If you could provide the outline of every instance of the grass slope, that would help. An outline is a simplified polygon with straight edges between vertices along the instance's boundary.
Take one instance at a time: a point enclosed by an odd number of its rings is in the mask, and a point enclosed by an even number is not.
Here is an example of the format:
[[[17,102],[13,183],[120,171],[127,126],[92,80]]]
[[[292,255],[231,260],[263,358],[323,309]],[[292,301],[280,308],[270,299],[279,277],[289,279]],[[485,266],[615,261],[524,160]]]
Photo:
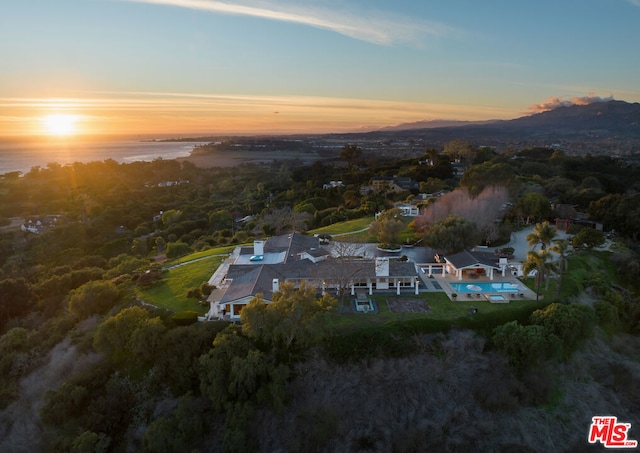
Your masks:
[[[208,281],[213,273],[234,247],[224,247],[191,254],[165,264],[161,283],[148,289],[136,288],[136,295],[148,303],[176,312],[187,310],[195,311],[202,315],[208,311],[209,307],[205,304],[201,304],[195,299],[186,297],[189,290],[198,287],[204,282]]]

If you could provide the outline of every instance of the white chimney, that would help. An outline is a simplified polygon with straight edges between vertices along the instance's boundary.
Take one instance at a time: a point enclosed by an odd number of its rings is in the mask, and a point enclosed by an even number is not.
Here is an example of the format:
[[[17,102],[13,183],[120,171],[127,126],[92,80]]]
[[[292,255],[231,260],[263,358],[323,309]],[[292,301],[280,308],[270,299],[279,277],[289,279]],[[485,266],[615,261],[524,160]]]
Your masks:
[[[279,280],[276,278],[275,277],[272,281],[272,291],[275,292],[279,291]]]
[[[255,240],[257,241],[254,241],[254,255],[259,256],[265,255],[264,254],[264,241],[259,240]]]

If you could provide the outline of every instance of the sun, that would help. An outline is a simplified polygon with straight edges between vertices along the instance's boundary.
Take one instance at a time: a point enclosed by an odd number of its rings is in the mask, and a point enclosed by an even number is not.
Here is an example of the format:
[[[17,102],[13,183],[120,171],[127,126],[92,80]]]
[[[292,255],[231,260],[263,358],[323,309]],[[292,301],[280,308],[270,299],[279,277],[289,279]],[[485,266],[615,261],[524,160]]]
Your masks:
[[[71,114],[49,114],[44,117],[43,121],[46,132],[50,135],[63,136],[73,135],[77,129],[78,116]]]

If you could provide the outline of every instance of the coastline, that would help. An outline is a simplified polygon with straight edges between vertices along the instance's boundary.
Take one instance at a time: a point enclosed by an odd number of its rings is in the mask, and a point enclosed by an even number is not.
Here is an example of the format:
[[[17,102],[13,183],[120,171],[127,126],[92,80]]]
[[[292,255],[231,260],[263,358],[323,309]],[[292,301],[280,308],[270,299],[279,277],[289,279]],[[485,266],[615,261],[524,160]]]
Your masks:
[[[227,168],[245,164],[262,165],[270,165],[274,162],[295,161],[303,165],[310,165],[317,161],[328,160],[328,156],[323,156],[314,150],[220,150],[204,153],[198,152],[196,147],[205,142],[181,141],[151,141],[129,140],[101,141],[41,141],[0,141],[0,175],[18,171],[26,174],[34,167],[46,168],[52,162],[63,166],[77,162],[87,163],[92,162],[102,162],[110,159],[120,163],[129,163],[143,161],[152,161],[158,159],[175,160],[179,162],[190,162],[200,168],[212,168],[216,167]]]
[[[296,160],[305,165],[309,165],[317,161],[327,160],[327,158],[320,156],[317,152],[279,151],[264,150],[258,151],[225,151],[222,150],[213,152],[200,154],[192,152],[189,156],[173,158],[180,162],[188,161],[200,168],[232,167],[244,164],[263,165],[269,165],[276,161],[289,161]]]

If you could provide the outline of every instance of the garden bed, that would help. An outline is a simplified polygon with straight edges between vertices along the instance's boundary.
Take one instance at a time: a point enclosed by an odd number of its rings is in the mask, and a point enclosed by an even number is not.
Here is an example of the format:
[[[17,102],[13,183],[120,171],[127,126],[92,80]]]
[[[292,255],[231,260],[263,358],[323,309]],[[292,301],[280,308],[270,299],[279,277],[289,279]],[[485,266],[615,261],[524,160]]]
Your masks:
[[[399,313],[429,313],[432,311],[423,299],[413,298],[387,298],[387,304],[390,312]]]

